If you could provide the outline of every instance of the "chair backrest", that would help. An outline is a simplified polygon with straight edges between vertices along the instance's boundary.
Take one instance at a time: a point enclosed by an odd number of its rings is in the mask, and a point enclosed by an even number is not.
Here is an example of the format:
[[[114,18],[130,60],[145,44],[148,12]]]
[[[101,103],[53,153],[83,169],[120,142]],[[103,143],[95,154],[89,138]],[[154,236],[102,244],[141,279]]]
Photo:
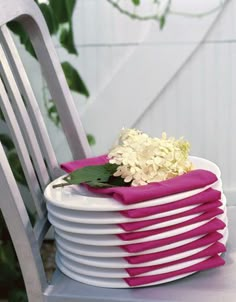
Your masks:
[[[28,295],[34,297],[33,301],[37,301],[39,295],[46,282],[39,250],[42,241],[49,226],[43,194],[46,185],[53,179],[61,174],[59,166],[35,96],[19,54],[6,24],[11,21],[18,21],[29,35],[51,95],[56,105],[60,118],[61,123],[74,158],[82,158],[90,155],[90,149],[73,100],[68,87],[59,61],[44,19],[38,7],[33,0],[0,0],[0,107],[12,136],[32,197],[38,216],[35,226],[31,226],[28,215],[2,145],[0,145],[0,207],[13,240],[26,284]]]

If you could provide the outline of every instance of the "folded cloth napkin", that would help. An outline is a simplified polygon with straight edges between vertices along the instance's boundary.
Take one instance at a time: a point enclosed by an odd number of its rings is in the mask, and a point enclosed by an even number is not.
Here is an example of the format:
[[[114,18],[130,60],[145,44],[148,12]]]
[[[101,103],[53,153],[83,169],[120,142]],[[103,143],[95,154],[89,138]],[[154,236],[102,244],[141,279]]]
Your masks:
[[[140,218],[160,213],[162,213],[177,209],[188,206],[216,201],[221,199],[221,192],[211,188],[208,189],[203,191],[199,193],[189,197],[169,203],[150,207],[127,210],[120,211],[121,214],[129,218]]]
[[[119,247],[130,253],[132,253],[141,252],[146,250],[164,246],[179,241],[196,237],[196,236],[203,235],[219,230],[223,230],[226,226],[224,222],[217,218],[213,218],[210,222],[205,223],[205,224],[190,231],[185,232],[181,234],[161,239],[138,243],[129,244],[125,245],[122,245]]]
[[[188,266],[184,268],[177,270],[171,272],[153,275],[147,276],[136,276],[136,275],[131,277],[125,278],[123,279],[131,286],[137,286],[159,281],[169,278],[182,275],[183,274],[194,272],[198,272],[206,269],[213,268],[220,266],[225,264],[225,261],[218,255],[216,254],[196,264]],[[144,274],[144,270],[139,270],[140,274]]]
[[[200,252],[188,257],[167,263],[165,263],[160,265],[141,267],[131,268],[127,268],[126,270],[130,276],[134,277],[149,272],[159,269],[167,267],[170,267],[177,264],[185,263],[185,264],[190,261],[207,257],[213,258],[212,257],[219,256],[216,254],[222,253],[226,251],[226,249],[224,245],[218,242]],[[201,265],[201,261],[199,263],[194,265]],[[199,272],[199,268],[195,268],[197,272],[198,270]],[[143,277],[142,278],[146,278],[147,276]],[[221,263],[224,264],[224,262]]]
[[[70,162],[62,163],[60,166],[62,169],[68,173],[69,173],[77,169],[79,169],[88,166],[99,165],[106,164],[108,161],[107,155],[102,155],[96,157],[77,160]]]
[[[121,228],[128,232],[134,231],[137,230],[156,224],[169,221],[180,218],[189,216],[195,214],[207,212],[207,211],[215,209],[221,206],[223,204],[219,201],[213,201],[215,202],[210,202],[199,205],[192,209],[176,214],[159,218],[133,222],[123,223],[118,224]]]
[[[134,232],[117,234],[117,236],[121,239],[125,241],[132,240],[134,240],[146,237],[155,235],[174,230],[178,230],[180,228],[194,224],[200,222],[214,218],[224,212],[222,209],[218,208],[215,209],[202,214],[196,217],[183,222],[171,226],[159,228],[157,227],[156,229],[145,231]]]
[[[222,238],[223,236],[222,234],[215,232],[213,232],[202,237],[189,243],[185,244],[175,248],[169,249],[159,252],[149,254],[145,254],[136,256],[132,256],[124,257],[128,263],[133,264],[138,264],[152,261],[158,259],[171,256],[174,255],[185,252],[212,244],[216,242]]]
[[[196,189],[202,188],[208,185],[212,184],[217,181],[216,175],[211,172],[206,170],[198,169],[199,170],[194,170],[180,176],[175,177],[164,181],[152,183],[145,186],[131,187],[122,187],[100,188],[95,188],[87,186],[88,190],[98,194],[105,194],[110,196],[124,204],[130,204],[171,195]],[[104,154],[103,156],[71,162],[62,164],[61,168],[69,172],[79,168],[91,165],[95,165],[102,164],[106,163],[107,158]]]

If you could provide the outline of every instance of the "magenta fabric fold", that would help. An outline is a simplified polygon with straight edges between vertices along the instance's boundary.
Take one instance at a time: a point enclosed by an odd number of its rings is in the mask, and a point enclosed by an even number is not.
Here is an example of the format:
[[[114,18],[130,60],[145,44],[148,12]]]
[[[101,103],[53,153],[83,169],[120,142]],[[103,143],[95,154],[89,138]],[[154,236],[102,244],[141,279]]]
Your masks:
[[[187,226],[210,219],[214,218],[219,215],[223,214],[223,210],[219,208],[214,209],[216,210],[212,210],[198,216],[194,218],[188,220],[181,223],[166,227],[158,228],[158,224],[156,229],[146,231],[142,231],[126,233],[117,234],[117,236],[121,239],[125,241],[134,240],[146,237],[155,235],[174,230],[176,230],[185,226]]]
[[[136,256],[131,256],[125,257],[125,259],[128,263],[133,264],[139,264],[152,261],[163,258],[175,255],[181,253],[185,252],[212,244],[220,240],[223,236],[222,234],[215,232],[213,232],[203,237],[178,247],[166,250],[159,252],[149,254],[145,254]]]
[[[222,243],[216,242],[215,243],[201,251],[190,256],[170,262],[157,265],[138,267],[136,267],[126,268],[126,270],[130,276],[135,276],[149,272],[159,269],[172,266],[177,264],[184,263],[194,260],[206,257],[211,257],[215,255],[220,253],[224,253],[226,250],[226,248]]]
[[[121,228],[128,232],[135,231],[152,225],[160,223],[169,221],[180,218],[189,216],[195,214],[207,212],[207,211],[215,209],[221,206],[223,204],[219,201],[213,201],[215,202],[211,202],[205,203],[194,208],[177,214],[172,215],[159,218],[151,219],[147,220],[124,223],[117,224],[121,227]]]
[[[120,211],[121,214],[129,218],[141,218],[160,213],[162,213],[181,208],[188,206],[211,202],[222,199],[221,198],[221,192],[217,190],[210,188],[208,189],[203,191],[199,193],[189,197],[169,203],[150,207],[140,208]]]
[[[177,270],[171,272],[153,275],[147,276],[134,276],[123,279],[131,286],[137,286],[159,281],[176,276],[180,276],[180,275],[192,272],[197,272],[208,269],[213,268],[224,265],[226,263],[225,262],[219,255],[215,254],[213,256],[196,264]]]
[[[180,176],[174,178],[159,182],[149,184],[144,186],[130,187],[122,187],[100,188],[95,188],[89,187],[89,190],[94,193],[101,194],[105,194],[110,196],[124,204],[131,204],[172,195],[193,190],[201,188],[212,184],[217,181],[216,175],[211,172],[206,170],[198,169],[199,170],[194,170]]]
[[[89,158],[63,163],[60,166],[62,169],[68,173],[69,173],[77,169],[79,169],[87,166],[98,165],[106,164],[108,161],[107,155],[102,155],[100,156]]]
[[[174,178],[159,182],[149,184],[145,186],[131,187],[122,187],[100,188],[94,188],[87,186],[88,190],[98,194],[105,194],[112,197],[117,200],[125,204],[131,204],[176,194],[183,192],[190,191],[196,189],[202,188],[208,185],[212,184],[217,181],[216,175],[209,171],[200,169],[190,171],[190,172]],[[80,160],[72,162],[61,164],[61,168],[68,172],[72,172],[73,170],[87,166],[94,165],[103,164],[107,162],[106,154],[98,157]]]
[[[129,244],[125,245],[122,245],[119,247],[130,253],[142,252],[143,251],[163,246],[179,241],[196,237],[201,235],[205,235],[209,233],[214,232],[218,230],[223,230],[226,226],[224,222],[217,218],[215,218],[208,222],[206,223],[201,226],[194,229],[190,231],[185,232],[181,234],[161,239],[138,243]]]
[[[156,275],[147,276],[143,277],[134,277],[124,278],[124,281],[130,286],[138,286],[152,283],[160,281],[166,279],[183,275],[188,273],[197,272],[208,269],[215,268],[221,266],[225,264],[225,262],[220,256],[216,255],[206,260],[194,265],[181,269],[172,272]]]

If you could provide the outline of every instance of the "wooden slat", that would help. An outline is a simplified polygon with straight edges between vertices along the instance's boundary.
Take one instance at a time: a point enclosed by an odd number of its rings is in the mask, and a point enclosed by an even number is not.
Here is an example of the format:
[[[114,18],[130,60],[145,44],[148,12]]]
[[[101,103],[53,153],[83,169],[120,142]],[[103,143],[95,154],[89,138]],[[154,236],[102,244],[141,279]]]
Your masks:
[[[42,190],[49,183],[50,179],[41,152],[39,145],[32,126],[31,122],[20,93],[9,65],[7,60],[3,49],[0,44],[0,72],[6,86],[9,96],[10,96],[11,104],[16,115],[19,125],[22,130],[23,136],[24,136],[28,146],[30,155],[32,158],[33,164],[35,168]]]
[[[39,185],[38,180],[31,162],[25,142],[20,129],[14,112],[11,106],[7,93],[3,84],[2,80],[0,78],[0,106],[12,136],[22,167],[24,171],[25,175],[33,200],[35,206],[38,214],[40,218],[44,218],[46,209],[42,194],[41,189]]]
[[[26,72],[14,42],[8,29],[5,25],[0,28],[0,39],[3,46],[6,52],[8,60],[11,66],[12,70],[20,91],[23,96],[27,106],[28,112],[39,142],[45,160],[47,164],[49,173],[52,178],[56,177],[61,173],[58,173],[58,164],[45,124],[37,101],[30,83]]]

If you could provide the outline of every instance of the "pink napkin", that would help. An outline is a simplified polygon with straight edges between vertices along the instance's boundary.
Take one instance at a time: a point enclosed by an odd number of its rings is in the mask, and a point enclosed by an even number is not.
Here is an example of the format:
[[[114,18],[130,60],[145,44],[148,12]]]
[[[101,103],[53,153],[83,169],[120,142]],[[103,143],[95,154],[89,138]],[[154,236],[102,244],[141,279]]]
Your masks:
[[[167,216],[160,218],[152,219],[141,221],[131,222],[118,224],[121,228],[128,232],[134,231],[145,227],[164,222],[169,221],[183,217],[199,213],[203,213],[221,206],[223,204],[219,201],[213,201],[215,202],[210,202],[202,204],[192,209],[173,215]]]
[[[132,240],[134,240],[150,236],[159,234],[173,230],[177,230],[177,229],[182,227],[187,226],[206,220],[213,218],[221,214],[223,214],[223,210],[218,208],[214,209],[216,210],[212,210],[200,215],[196,217],[183,222],[171,226],[153,229],[153,230],[134,232],[117,234],[117,236],[121,239],[125,241]]]
[[[216,242],[222,238],[223,236],[222,234],[215,232],[208,234],[207,235],[189,243],[182,245],[178,247],[166,250],[159,252],[149,254],[145,254],[136,256],[131,256],[125,257],[126,261],[131,264],[138,264],[147,262],[166,257],[174,255],[185,252],[202,247],[203,247]]]
[[[157,265],[139,267],[135,267],[127,268],[126,269],[130,276],[134,276],[146,273],[155,270],[162,268],[169,267],[176,264],[185,263],[189,261],[206,257],[210,257],[215,255],[221,253],[225,252],[226,250],[225,246],[222,243],[216,242],[209,247],[199,252],[187,257],[173,261],[170,262]]]
[[[83,159],[81,160],[77,160],[70,162],[62,163],[60,166],[62,169],[68,173],[69,173],[77,169],[79,169],[87,166],[98,165],[106,164],[108,161],[107,155],[102,155],[96,157]]]
[[[160,281],[169,278],[177,276],[181,276],[181,275],[194,272],[198,272],[204,270],[221,266],[225,264],[225,262],[220,256],[216,255],[214,256],[194,265],[181,269],[171,272],[155,275],[140,277],[134,277],[124,278],[124,282],[125,280],[129,286],[138,286]]]
[[[88,186],[88,190],[98,194],[105,194],[110,196],[124,204],[130,204],[171,195],[192,190],[204,187],[208,185],[212,184],[217,181],[216,175],[211,172],[206,170],[198,169],[174,178],[165,181],[153,183],[145,186],[131,187],[122,187],[100,188],[93,188]],[[67,171],[72,171],[79,168],[91,165],[104,164],[107,159],[105,155],[103,156],[71,162],[62,164],[61,168]]]
[[[142,252],[143,251],[167,245],[179,241],[196,237],[196,236],[203,235],[225,228],[226,224],[217,218],[213,218],[210,222],[205,223],[205,224],[190,231],[185,232],[181,234],[173,236],[166,238],[155,240],[145,242],[122,245],[119,247],[130,253]]]
[[[148,216],[160,213],[166,212],[184,207],[196,204],[208,203],[221,199],[221,192],[210,188],[206,190],[187,198],[169,203],[150,207],[134,209],[121,211],[119,212],[123,215],[130,218],[139,218]]]

